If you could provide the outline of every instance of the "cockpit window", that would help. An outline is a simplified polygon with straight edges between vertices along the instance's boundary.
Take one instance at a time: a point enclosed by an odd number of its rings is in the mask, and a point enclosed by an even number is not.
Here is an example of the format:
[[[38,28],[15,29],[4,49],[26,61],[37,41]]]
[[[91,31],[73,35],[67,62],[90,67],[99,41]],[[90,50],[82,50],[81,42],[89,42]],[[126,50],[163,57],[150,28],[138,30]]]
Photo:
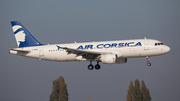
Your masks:
[[[165,45],[162,43],[155,43],[155,46],[160,45]]]

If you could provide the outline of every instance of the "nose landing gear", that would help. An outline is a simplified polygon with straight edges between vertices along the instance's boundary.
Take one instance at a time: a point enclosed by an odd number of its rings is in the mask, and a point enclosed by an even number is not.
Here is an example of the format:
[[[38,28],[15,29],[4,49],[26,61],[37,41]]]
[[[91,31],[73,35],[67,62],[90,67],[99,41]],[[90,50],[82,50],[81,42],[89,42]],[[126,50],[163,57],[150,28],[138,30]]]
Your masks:
[[[146,57],[147,61],[147,66],[151,66],[151,63],[149,61],[149,57],[148,56]]]
[[[147,63],[147,66],[151,66],[151,63]]]

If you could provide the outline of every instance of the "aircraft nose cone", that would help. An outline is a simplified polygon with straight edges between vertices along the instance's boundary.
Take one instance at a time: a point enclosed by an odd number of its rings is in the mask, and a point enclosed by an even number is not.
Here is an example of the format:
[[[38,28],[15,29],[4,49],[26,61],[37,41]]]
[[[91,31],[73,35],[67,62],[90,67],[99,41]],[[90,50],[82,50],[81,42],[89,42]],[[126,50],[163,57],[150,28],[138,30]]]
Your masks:
[[[170,51],[170,47],[167,46],[165,49],[167,53]]]

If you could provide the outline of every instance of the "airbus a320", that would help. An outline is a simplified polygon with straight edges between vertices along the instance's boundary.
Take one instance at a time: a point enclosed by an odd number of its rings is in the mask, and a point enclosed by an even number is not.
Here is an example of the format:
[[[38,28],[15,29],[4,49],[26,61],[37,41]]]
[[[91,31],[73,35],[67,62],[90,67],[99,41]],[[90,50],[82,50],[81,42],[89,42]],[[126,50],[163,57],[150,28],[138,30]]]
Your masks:
[[[167,45],[165,45],[160,41],[152,39],[145,39],[147,38],[142,39],[124,40],[108,41],[90,42],[78,43],[56,44],[48,45],[50,44],[42,44],[36,40],[26,28],[18,21],[11,21],[12,28],[15,36],[16,41],[18,48],[9,49],[9,53],[18,55],[28,57],[34,58],[42,60],[59,61],[59,62],[68,61],[88,61],[91,63],[88,65],[88,69],[92,71],[94,67],[98,71],[101,67],[98,62],[101,62],[107,64],[122,64],[127,62],[127,58],[133,58],[146,57],[148,66],[151,66],[151,64],[148,57],[162,55],[167,53],[171,50],[170,49]],[[94,66],[92,64],[93,60],[97,62],[98,63]]]

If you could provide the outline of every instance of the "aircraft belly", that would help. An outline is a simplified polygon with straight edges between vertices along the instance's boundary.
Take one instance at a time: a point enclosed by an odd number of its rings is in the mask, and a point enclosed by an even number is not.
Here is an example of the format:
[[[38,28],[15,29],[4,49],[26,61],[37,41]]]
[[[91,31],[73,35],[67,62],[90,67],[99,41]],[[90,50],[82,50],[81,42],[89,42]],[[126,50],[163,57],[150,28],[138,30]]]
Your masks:
[[[75,59],[75,55],[73,54],[67,54],[67,52],[47,52],[49,53],[45,54],[45,58],[48,60],[55,61],[74,61]]]
[[[38,58],[39,60],[39,54],[37,53],[30,53],[25,56],[33,58]]]
[[[76,60],[75,57],[77,55],[73,54],[71,54],[63,53],[65,54],[61,54],[57,59],[59,61],[75,61]]]

